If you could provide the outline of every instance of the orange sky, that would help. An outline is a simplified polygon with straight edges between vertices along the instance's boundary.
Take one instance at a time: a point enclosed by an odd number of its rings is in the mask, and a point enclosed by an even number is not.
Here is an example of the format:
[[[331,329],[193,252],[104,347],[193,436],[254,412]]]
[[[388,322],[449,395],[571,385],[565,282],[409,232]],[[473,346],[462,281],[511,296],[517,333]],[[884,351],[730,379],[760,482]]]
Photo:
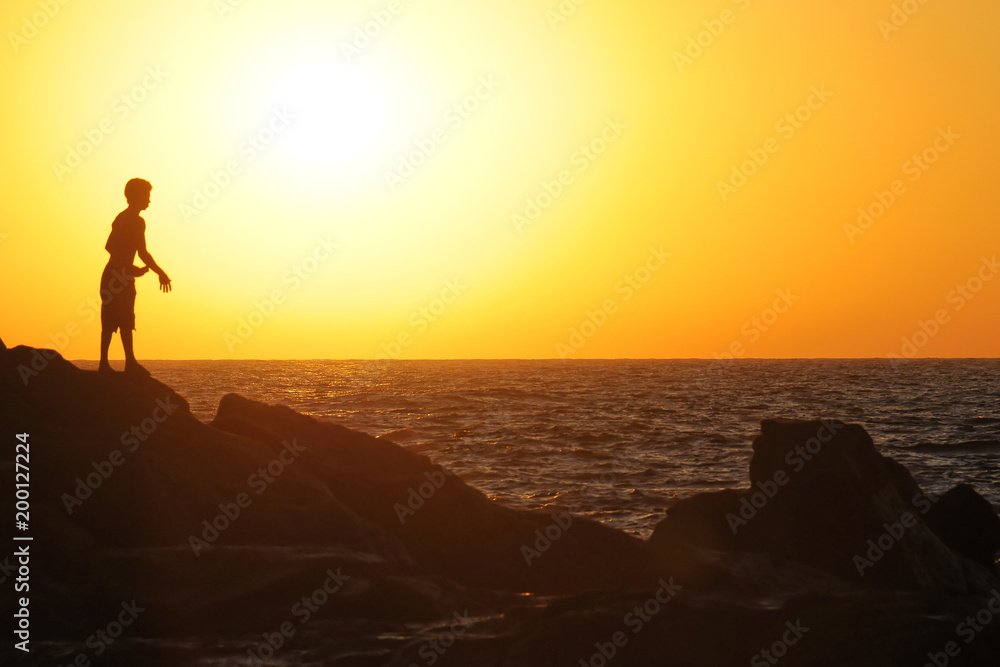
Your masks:
[[[0,335],[6,343],[54,347],[69,359],[96,359],[100,330],[95,302],[111,220],[125,206],[122,187],[134,175],[154,183],[147,219],[147,247],[173,280],[173,293],[161,294],[151,273],[138,281],[136,352],[142,358],[393,358],[836,357],[997,357],[1000,292],[996,184],[1000,143],[1000,57],[994,45],[1000,5],[982,0],[943,2],[848,0],[838,3],[775,3],[762,0],[658,2],[379,0],[361,2],[190,0],[171,2],[9,0],[0,11],[6,42],[0,64],[6,95],[0,204]]]

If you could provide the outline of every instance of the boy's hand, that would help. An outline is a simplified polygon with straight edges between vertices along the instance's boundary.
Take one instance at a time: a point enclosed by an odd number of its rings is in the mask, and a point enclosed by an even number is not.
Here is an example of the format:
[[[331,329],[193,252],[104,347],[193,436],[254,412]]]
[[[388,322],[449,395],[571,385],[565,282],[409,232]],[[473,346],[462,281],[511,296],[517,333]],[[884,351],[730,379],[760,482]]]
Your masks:
[[[159,277],[160,289],[165,293],[170,292],[172,289],[171,281],[165,273],[161,273]]]
[[[141,267],[132,266],[130,271],[131,277],[140,277],[144,275],[150,270],[148,266],[144,266],[140,268]]]

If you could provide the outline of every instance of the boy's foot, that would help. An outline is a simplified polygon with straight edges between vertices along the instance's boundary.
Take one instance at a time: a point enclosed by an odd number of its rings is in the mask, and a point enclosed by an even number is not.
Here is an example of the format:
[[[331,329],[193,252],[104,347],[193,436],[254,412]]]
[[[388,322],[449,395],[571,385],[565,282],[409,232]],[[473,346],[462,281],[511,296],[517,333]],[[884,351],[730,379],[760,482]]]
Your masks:
[[[151,375],[149,371],[137,362],[133,361],[131,362],[126,362],[125,368],[125,372],[131,374],[139,376],[148,377]]]
[[[103,373],[113,373],[115,372],[108,362],[101,362],[98,368],[98,372]]]

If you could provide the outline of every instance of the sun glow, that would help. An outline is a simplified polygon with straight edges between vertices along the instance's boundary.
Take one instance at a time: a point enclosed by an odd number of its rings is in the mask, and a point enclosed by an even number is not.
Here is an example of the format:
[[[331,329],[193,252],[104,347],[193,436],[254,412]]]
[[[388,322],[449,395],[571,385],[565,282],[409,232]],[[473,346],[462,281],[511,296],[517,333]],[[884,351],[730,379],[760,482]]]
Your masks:
[[[293,125],[281,143],[283,148],[305,163],[314,166],[342,167],[353,163],[363,156],[384,151],[389,104],[384,89],[372,78],[360,69],[331,60],[298,63],[280,75],[273,96],[278,103],[286,106],[296,116]]]

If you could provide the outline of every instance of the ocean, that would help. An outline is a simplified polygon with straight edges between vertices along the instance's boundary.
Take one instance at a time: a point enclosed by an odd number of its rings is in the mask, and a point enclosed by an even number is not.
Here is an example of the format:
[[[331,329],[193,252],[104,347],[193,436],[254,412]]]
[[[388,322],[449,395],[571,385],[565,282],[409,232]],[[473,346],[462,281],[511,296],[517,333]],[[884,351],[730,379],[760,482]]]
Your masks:
[[[834,418],[863,425],[882,452],[902,462],[931,497],[963,482],[971,484],[998,508],[1000,502],[1000,360],[914,360],[894,366],[888,359],[866,360],[802,360],[386,361],[144,361],[153,374],[185,396],[197,417],[210,422],[221,397],[231,391],[263,402],[285,404],[295,410],[396,442],[443,465],[499,503],[517,508],[573,511],[646,538],[672,503],[701,491],[748,486],[748,465],[760,420],[773,417]]]

